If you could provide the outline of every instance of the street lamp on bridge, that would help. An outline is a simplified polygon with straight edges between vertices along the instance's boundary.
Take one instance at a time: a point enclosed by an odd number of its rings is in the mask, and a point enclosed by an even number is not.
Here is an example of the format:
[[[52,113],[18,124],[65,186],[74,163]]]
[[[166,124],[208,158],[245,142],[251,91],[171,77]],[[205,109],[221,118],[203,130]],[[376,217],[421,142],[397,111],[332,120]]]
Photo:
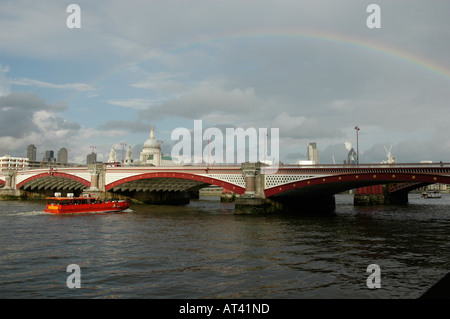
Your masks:
[[[357,149],[357,163],[359,166],[359,148],[358,133],[360,129],[357,124],[355,127],[356,133]]]
[[[124,149],[127,144],[123,142],[119,144],[122,146],[122,165],[124,162],[124,158],[125,160],[124,153]]]
[[[161,144],[164,142],[161,140],[157,140],[157,141],[159,144],[159,161],[158,165],[160,166],[162,165],[162,161],[163,153],[162,155]]]

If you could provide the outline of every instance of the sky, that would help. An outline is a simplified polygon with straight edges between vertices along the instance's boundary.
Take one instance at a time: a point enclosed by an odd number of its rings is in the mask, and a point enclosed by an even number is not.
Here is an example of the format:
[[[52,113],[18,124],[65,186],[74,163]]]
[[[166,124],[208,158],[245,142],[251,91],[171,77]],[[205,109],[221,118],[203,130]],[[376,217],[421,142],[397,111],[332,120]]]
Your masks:
[[[279,128],[279,158],[286,165],[305,159],[309,142],[317,143],[321,164],[342,163],[347,157],[346,142],[356,148],[356,124],[358,128],[358,148],[361,163],[378,163],[386,159],[386,147],[400,163],[410,163],[425,160],[450,162],[450,137],[448,126],[450,115],[450,4],[448,0],[423,1],[411,0],[382,1],[338,0],[192,0],[124,1],[0,0],[0,155],[26,156],[27,144],[36,145],[38,159],[48,150],[69,149],[69,161],[85,164],[87,154],[94,150],[99,160],[106,161],[113,146],[121,160],[123,147],[131,146],[136,160],[153,126],[164,153],[169,154],[177,141],[170,138],[176,128],[193,129],[195,120],[202,120],[203,127],[228,128]],[[73,12],[66,9],[72,2],[80,7],[80,28],[69,28],[67,22]],[[380,7],[379,28],[369,28],[367,20],[374,21],[373,11],[366,12],[372,2]]]

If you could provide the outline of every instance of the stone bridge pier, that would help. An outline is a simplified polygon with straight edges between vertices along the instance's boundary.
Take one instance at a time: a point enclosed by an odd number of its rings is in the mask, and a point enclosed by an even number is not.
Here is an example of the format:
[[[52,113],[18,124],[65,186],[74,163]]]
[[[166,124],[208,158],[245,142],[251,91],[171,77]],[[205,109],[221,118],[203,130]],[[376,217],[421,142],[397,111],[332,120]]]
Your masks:
[[[91,179],[91,183],[90,187],[84,190],[83,193],[89,193],[104,199],[108,197],[105,190],[105,169],[103,165],[101,164],[89,164],[88,167],[88,171],[90,175]]]
[[[18,197],[20,196],[20,192],[16,190],[15,185],[16,170],[14,169],[7,168],[2,170],[1,173],[4,177],[5,183],[4,187],[0,188],[0,199],[2,198],[7,199],[11,198]]]
[[[241,164],[241,169],[244,177],[245,185],[245,193],[237,198],[235,201],[235,213],[240,214],[269,214],[275,212],[281,208],[278,203],[265,197],[264,188],[264,175],[261,171],[262,163],[252,163],[246,162]]]
[[[15,172],[17,172],[13,169],[3,169],[2,172],[4,176],[5,180],[5,185],[3,189],[6,190],[10,190],[16,188],[12,186],[16,185],[15,184],[15,180],[14,182],[15,176]]]
[[[265,175],[263,167],[264,163],[251,163],[247,162],[241,164],[241,169],[244,177],[245,185],[245,193],[235,200],[235,212],[238,214],[269,214],[283,211],[290,212],[314,212],[318,211],[325,212],[329,212],[335,209],[335,196],[327,194],[319,195],[312,193],[307,193],[301,194],[293,192],[274,198],[267,198],[265,194]]]

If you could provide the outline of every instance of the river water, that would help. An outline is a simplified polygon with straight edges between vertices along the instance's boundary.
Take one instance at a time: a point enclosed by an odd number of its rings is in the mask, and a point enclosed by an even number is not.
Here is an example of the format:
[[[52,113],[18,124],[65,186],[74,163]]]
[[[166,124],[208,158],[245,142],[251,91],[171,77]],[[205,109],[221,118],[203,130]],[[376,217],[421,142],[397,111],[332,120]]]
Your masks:
[[[54,215],[43,212],[44,201],[0,201],[0,298],[214,298],[277,298],[281,299],[322,298],[417,298],[449,271],[450,257],[450,195],[444,194],[441,199],[422,199],[419,194],[410,194],[409,205],[402,206],[353,207],[351,195],[336,195],[336,211],[328,215],[300,211],[287,214],[264,216],[242,216],[234,214],[234,203],[219,203],[217,198],[207,197],[193,201],[187,206],[170,206],[132,205],[130,210],[121,213],[66,215]],[[367,267],[373,263],[380,267],[381,289],[369,289],[367,285]],[[66,270],[71,263],[80,266],[80,288],[69,289],[66,282],[71,273]]]

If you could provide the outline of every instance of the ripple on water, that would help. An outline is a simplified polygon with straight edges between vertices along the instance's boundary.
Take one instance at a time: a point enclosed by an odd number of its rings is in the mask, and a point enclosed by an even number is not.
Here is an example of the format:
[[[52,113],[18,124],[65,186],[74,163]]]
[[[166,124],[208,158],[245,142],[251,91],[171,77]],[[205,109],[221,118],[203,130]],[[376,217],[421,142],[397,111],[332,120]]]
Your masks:
[[[0,270],[1,297],[10,298],[74,297],[99,298],[416,298],[448,272],[450,218],[448,214],[450,203],[447,198],[435,205],[413,197],[408,206],[353,207],[351,196],[337,196],[337,208],[334,214],[317,216],[313,213],[306,215],[238,216],[233,214],[232,205],[200,200],[186,206],[133,206],[131,210],[120,214],[88,214],[64,216],[56,216],[41,211],[42,203],[28,202],[0,202],[0,243],[2,250],[2,266]],[[82,274],[82,289],[74,291],[66,288],[67,266],[72,263],[79,264]],[[368,264],[380,265],[382,276],[382,289],[369,290],[366,284]]]

